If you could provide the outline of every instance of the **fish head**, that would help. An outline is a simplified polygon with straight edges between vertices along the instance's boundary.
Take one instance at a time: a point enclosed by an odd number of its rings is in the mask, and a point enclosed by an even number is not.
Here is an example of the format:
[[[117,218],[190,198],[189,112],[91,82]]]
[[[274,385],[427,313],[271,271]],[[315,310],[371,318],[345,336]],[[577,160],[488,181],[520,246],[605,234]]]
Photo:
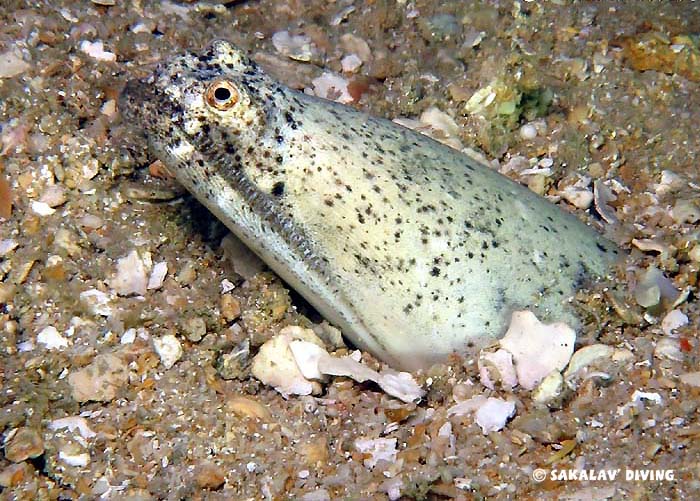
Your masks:
[[[154,154],[167,165],[174,166],[176,176],[180,177],[179,167],[186,171],[191,169],[196,156],[206,153],[208,163],[217,164],[235,162],[239,168],[246,153],[242,150],[256,144],[265,130],[268,117],[272,111],[269,106],[269,97],[260,89],[269,89],[260,81],[269,78],[239,49],[224,40],[216,40],[200,53],[188,53],[159,65],[149,77],[128,81],[120,96],[119,105],[122,115],[127,122],[137,124],[144,133]]]

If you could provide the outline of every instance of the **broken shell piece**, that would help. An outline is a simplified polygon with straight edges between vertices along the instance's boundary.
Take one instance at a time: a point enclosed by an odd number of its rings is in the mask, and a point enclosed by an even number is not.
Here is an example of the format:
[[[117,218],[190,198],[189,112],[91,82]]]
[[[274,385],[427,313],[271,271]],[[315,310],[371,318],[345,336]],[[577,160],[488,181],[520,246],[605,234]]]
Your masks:
[[[329,72],[324,72],[322,75],[312,80],[313,90],[314,95],[326,99],[332,100],[343,104],[347,104],[351,103],[355,100],[350,93],[348,88],[349,82],[340,76]]]
[[[496,383],[501,383],[504,389],[510,390],[518,385],[518,381],[511,353],[503,349],[500,349],[495,352],[489,352],[481,351],[478,363],[480,375],[481,383],[488,388],[494,390]]]
[[[292,35],[287,31],[281,31],[273,34],[272,39],[273,45],[277,51],[291,59],[304,62],[312,61],[310,60],[318,55],[318,50],[313,43],[310,37],[303,35]]]
[[[156,352],[159,355],[161,362],[166,369],[170,369],[183,355],[183,350],[180,341],[172,334],[167,334],[159,338],[153,338],[153,345]]]
[[[610,224],[614,224],[618,222],[618,219],[616,215],[615,209],[609,206],[608,203],[617,200],[617,196],[613,192],[602,180],[596,180],[594,183],[594,200],[596,209],[603,219]]]
[[[54,326],[47,326],[37,334],[37,342],[44,345],[49,350],[55,350],[67,347],[70,343],[68,339],[60,334]]]
[[[366,468],[371,469],[375,467],[379,461],[383,460],[392,463],[396,460],[397,454],[396,446],[397,442],[397,438],[379,438],[375,439],[356,439],[355,446],[358,451],[364,455],[363,463]]]
[[[295,340],[289,343],[289,347],[301,372],[306,379],[326,380],[325,376],[319,371],[318,367],[320,358],[328,354],[323,348],[314,343],[306,341]]]
[[[580,371],[599,359],[612,357],[614,350],[611,346],[600,344],[594,344],[592,345],[586,346],[576,351],[573,355],[564,374],[565,379],[569,379]]]
[[[55,431],[67,428],[71,433],[77,430],[81,437],[88,439],[95,437],[97,435],[90,427],[88,422],[85,418],[78,416],[70,416],[68,417],[61,418],[51,421],[49,424],[49,429]]]
[[[161,261],[153,266],[152,272],[148,281],[147,288],[149,290],[155,289],[159,289],[162,285],[164,281],[167,274],[168,270],[167,262]]]
[[[688,324],[689,320],[687,316],[684,313],[677,309],[674,309],[667,313],[663,319],[661,323],[661,327],[664,333],[668,336],[673,335],[675,330],[684,326]]]
[[[134,294],[142,295],[146,293],[148,282],[148,269],[150,266],[150,255],[144,260],[136,250],[132,250],[128,255],[117,260],[117,269],[110,283],[111,286],[116,293],[123,296]]]
[[[657,195],[664,195],[682,189],[686,184],[686,183],[681,176],[669,170],[663,170],[661,173],[660,183],[656,184],[654,188]]]
[[[253,376],[265,384],[273,387],[286,398],[290,395],[307,395],[320,393],[321,387],[318,382],[308,380],[301,371],[289,344],[295,340],[300,340],[323,346],[321,340],[310,330],[291,325],[281,330],[279,334],[263,344],[252,361],[251,372]]]
[[[341,65],[343,72],[352,73],[358,70],[363,63],[361,59],[355,54],[349,54],[341,59]]]
[[[448,417],[453,416],[462,416],[475,411],[475,422],[481,427],[482,431],[485,435],[493,431],[498,431],[502,429],[506,423],[515,413],[515,406],[514,402],[504,400],[492,397],[487,398],[481,394],[474,397],[449,408],[447,412]]]
[[[640,306],[648,309],[665,304],[671,304],[675,305],[681,294],[681,293],[667,277],[657,268],[650,266],[642,274],[635,288],[634,293],[635,299]]]
[[[586,188],[579,187],[575,186],[568,186],[561,190],[560,195],[568,202],[580,209],[588,209],[591,205],[595,196],[592,191]]]
[[[425,110],[421,115],[419,119],[421,126],[416,130],[426,135],[455,149],[461,150],[463,146],[459,136],[460,132],[460,128],[451,116],[434,106]]]
[[[657,252],[667,257],[670,253],[676,249],[674,247],[652,239],[632,239],[631,243],[636,247],[644,252],[652,251]]]
[[[325,349],[323,343],[312,330],[294,326],[282,329],[279,335],[264,343],[253,361],[251,369],[252,375],[264,383],[272,386],[285,397],[291,394],[304,395],[320,393],[321,387],[317,380],[325,381],[328,375],[349,377],[359,382],[370,380],[376,383],[387,393],[407,403],[417,401],[423,396],[424,392],[409,373],[398,372],[388,368],[378,372],[361,363],[359,351],[344,357],[332,357]]]
[[[370,380],[376,383],[387,393],[407,403],[418,401],[425,393],[409,373],[395,371],[391,369],[385,369],[380,372],[375,371],[364,365],[350,356],[340,357],[332,357],[327,353],[320,358],[318,367],[320,372],[327,375],[346,376],[351,378],[358,382]]]
[[[683,361],[684,355],[680,348],[680,343],[678,339],[668,338],[661,338],[657,343],[654,352],[655,357],[663,359],[663,358],[676,361]]]
[[[555,370],[544,378],[533,392],[532,395],[533,401],[536,403],[545,405],[550,403],[559,397],[563,390],[564,380],[560,372]]]
[[[510,326],[504,337],[500,341],[500,346],[512,354],[519,383],[527,390],[531,390],[546,376],[553,370],[561,371],[568,363],[572,355],[576,336],[575,330],[563,323],[542,324],[534,314],[528,311],[517,311],[512,314]]]

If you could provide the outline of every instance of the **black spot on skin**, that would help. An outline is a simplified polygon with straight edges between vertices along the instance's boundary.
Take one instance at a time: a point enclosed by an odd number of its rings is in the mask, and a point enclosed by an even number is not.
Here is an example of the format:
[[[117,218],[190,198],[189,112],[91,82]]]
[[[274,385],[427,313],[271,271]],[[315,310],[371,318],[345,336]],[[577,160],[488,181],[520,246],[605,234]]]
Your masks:
[[[436,277],[440,275],[440,269],[437,267],[433,267],[430,273],[432,276]]]
[[[278,197],[283,195],[285,186],[283,182],[276,182],[273,186],[271,191],[274,196]]]

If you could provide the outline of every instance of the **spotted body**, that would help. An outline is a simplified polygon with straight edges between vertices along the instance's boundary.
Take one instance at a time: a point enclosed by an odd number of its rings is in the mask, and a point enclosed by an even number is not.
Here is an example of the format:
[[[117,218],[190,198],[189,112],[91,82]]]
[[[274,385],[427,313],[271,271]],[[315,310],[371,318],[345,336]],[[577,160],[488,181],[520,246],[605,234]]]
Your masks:
[[[503,334],[512,310],[527,307],[545,319],[571,319],[566,303],[584,278],[605,274],[619,251],[586,225],[534,193],[468,157],[418,133],[351,108],[294,91],[271,79],[238,49],[220,40],[201,53],[184,55],[159,67],[149,80],[129,82],[120,101],[123,113],[146,129],[152,149],[186,187],[259,256],[353,342],[398,368],[417,368],[445,359],[451,352],[463,352],[469,344],[483,344]]]

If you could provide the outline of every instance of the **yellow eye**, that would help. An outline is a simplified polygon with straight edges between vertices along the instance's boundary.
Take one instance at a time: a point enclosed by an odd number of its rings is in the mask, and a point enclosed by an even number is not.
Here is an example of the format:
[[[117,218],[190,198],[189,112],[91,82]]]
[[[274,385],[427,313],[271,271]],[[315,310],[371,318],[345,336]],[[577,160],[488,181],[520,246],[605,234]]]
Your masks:
[[[206,91],[205,98],[209,105],[219,110],[225,110],[230,108],[238,102],[239,94],[235,87],[229,82],[225,80],[217,80],[210,85]]]

